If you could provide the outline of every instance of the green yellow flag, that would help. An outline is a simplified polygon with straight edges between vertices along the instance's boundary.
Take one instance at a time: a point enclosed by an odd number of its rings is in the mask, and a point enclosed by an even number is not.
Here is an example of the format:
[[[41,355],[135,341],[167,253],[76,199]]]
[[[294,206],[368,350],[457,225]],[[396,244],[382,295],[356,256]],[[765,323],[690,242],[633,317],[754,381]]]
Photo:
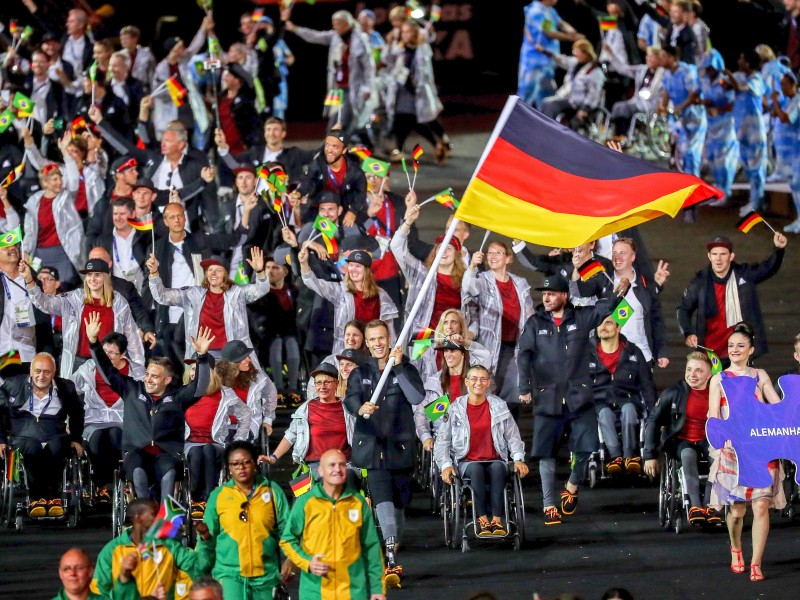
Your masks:
[[[329,238],[333,238],[336,235],[338,228],[331,220],[324,217],[318,215],[314,221],[313,228],[321,232],[321,233]]]
[[[434,422],[445,415],[451,403],[448,395],[446,394],[429,404],[424,410],[424,412],[429,419]]]
[[[412,347],[411,360],[419,360],[427,350],[431,347],[433,343],[433,339],[424,339],[422,340],[414,340]]]
[[[12,125],[15,118],[14,112],[9,109],[7,109],[0,114],[0,133],[5,132]]]
[[[88,75],[91,82],[95,82],[97,77],[97,71],[98,67],[96,59],[89,68],[88,71]]]
[[[368,157],[365,157],[362,163],[362,172],[384,178],[387,177],[390,167],[389,163]]]
[[[721,361],[717,354],[711,350],[707,350],[707,354],[712,366],[712,375],[715,375],[719,373],[723,370]]]
[[[249,278],[245,272],[244,266],[242,262],[240,262],[235,274],[234,273],[233,282],[237,285],[249,285]]]
[[[20,226],[19,226],[5,233],[0,234],[0,247],[7,247],[14,246],[22,242],[22,231]]]
[[[630,319],[634,312],[633,308],[624,297],[619,304],[614,310],[611,315],[611,319],[618,323],[622,328],[626,322]]]
[[[16,92],[11,103],[12,107],[16,108],[20,117],[27,116],[31,114],[35,105],[31,99],[20,92]]]

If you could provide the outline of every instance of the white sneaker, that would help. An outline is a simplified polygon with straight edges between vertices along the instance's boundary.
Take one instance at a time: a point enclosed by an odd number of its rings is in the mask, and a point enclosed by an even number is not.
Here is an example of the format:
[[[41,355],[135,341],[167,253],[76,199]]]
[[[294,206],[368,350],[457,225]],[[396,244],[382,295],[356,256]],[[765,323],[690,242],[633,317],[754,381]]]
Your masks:
[[[800,233],[800,218],[799,218],[788,225],[784,227],[783,231],[787,233]]]
[[[750,203],[748,203],[742,207],[741,208],[739,212],[739,217],[743,217],[749,213],[754,211],[756,210],[754,206]]]
[[[719,200],[711,201],[707,204],[708,207],[717,208],[721,208],[729,206],[729,200],[727,196]]]

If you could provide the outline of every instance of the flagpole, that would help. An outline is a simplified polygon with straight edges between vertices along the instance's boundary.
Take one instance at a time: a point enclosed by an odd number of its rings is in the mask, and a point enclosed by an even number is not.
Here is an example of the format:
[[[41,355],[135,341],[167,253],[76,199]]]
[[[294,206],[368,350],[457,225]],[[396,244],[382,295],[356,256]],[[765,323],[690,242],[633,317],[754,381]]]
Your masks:
[[[419,291],[415,301],[406,318],[403,328],[398,336],[394,347],[402,349],[409,334],[415,317],[422,305],[427,291],[437,274],[438,267],[460,221],[455,216],[447,230]],[[390,356],[369,402],[376,404],[394,365],[394,357]],[[370,415],[365,413],[364,418],[368,419]]]
[[[414,163],[414,176],[409,190],[413,190],[415,187],[418,169],[416,165],[416,160]]]
[[[762,216],[762,219],[764,223],[773,233],[774,234],[778,233]]]
[[[491,232],[490,230],[486,230],[486,231],[479,249],[478,252],[482,252],[485,244]]]
[[[152,247],[152,251],[154,255],[156,250],[155,247],[155,242],[154,225],[153,216],[152,209],[149,215],[151,222],[151,229]]]
[[[438,195],[438,194],[428,198],[422,202],[417,205],[420,207],[421,207],[435,200]]]

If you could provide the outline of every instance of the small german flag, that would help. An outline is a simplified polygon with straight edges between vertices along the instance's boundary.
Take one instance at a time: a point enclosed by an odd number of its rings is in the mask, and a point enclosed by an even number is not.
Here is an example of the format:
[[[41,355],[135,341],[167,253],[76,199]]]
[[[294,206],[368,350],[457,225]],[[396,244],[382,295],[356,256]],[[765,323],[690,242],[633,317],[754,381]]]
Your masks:
[[[618,22],[616,16],[608,15],[599,18],[600,27],[602,31],[608,31],[613,30],[618,28]]]
[[[360,144],[350,148],[349,152],[354,154],[359,157],[362,161],[372,156],[372,152],[365,146]]]
[[[186,102],[186,98],[188,93],[185,87],[180,82],[176,76],[171,76],[165,83],[166,87],[173,102],[176,107],[182,107]]]
[[[459,200],[454,197],[453,193],[452,188],[447,188],[449,189],[444,190],[435,196],[435,201],[440,204],[444,206],[453,210],[457,209],[459,205]]]
[[[330,238],[326,235],[322,234],[322,239],[326,248],[327,253],[332,256],[337,255],[339,251],[337,242],[335,238]]]
[[[72,121],[71,128],[74,134],[75,133],[88,128],[88,124],[83,116],[78,116]]]
[[[737,224],[737,229],[746,234],[756,225],[765,221],[759,213],[755,211],[751,211],[751,212],[744,216]]]
[[[431,339],[435,336],[435,330],[428,328],[424,328],[417,332],[414,338],[414,341],[421,341]]]
[[[310,470],[289,481],[290,485],[295,497],[299,497],[311,490],[312,483]]]
[[[417,144],[413,149],[412,154],[414,161],[418,161],[419,159],[424,153],[422,148],[421,145]]]
[[[135,229],[139,231],[149,231],[153,229],[154,225],[152,215],[151,213],[141,218],[130,218],[127,220],[129,225],[130,225]]]
[[[7,353],[1,356],[0,357],[0,371],[1,371],[8,366],[21,364],[21,359],[20,355],[18,351],[12,349]]]
[[[590,260],[580,267],[578,268],[578,272],[582,281],[587,281],[592,277],[600,273],[605,271],[605,267],[597,260]]]

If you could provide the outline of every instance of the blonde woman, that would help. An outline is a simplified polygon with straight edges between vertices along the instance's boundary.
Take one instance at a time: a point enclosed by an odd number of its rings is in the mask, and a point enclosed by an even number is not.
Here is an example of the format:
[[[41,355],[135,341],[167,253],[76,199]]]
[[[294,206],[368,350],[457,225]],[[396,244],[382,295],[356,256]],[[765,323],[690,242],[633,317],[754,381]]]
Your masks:
[[[468,329],[467,321],[463,311],[456,309],[447,309],[442,314],[435,328],[435,338],[440,345],[444,340],[448,340],[468,350],[475,360],[475,364],[490,365],[492,361],[492,356],[488,349],[483,345],[474,340],[475,334]],[[424,381],[442,369],[444,365],[442,355],[435,352],[426,352],[421,359],[421,364],[418,368]]]
[[[309,265],[308,249],[304,247],[298,254],[303,283],[310,289],[334,305],[334,332],[333,353],[338,354],[345,348],[344,337],[346,324],[354,319],[364,322],[380,319],[388,324],[391,339],[395,339],[393,322],[398,316],[398,309],[386,291],[378,287],[371,272],[372,258],[366,251],[360,250],[353,251],[346,259],[347,272],[342,282],[323,281],[314,274]]]
[[[85,268],[79,271],[86,276],[82,287],[60,295],[46,294],[37,286],[30,268],[26,261],[21,262],[20,270],[34,306],[45,313],[62,316],[63,338],[60,372],[62,377],[71,377],[74,372],[91,357],[90,345],[85,326],[89,313],[100,313],[100,326],[99,339],[103,339],[113,331],[124,334],[128,341],[128,357],[130,361],[130,377],[140,380],[144,375],[144,348],[128,303],[122,295],[115,294],[111,283],[109,264],[102,260],[93,259],[86,262]]]
[[[236,430],[233,436],[233,440],[246,440],[250,429],[251,413],[245,404],[235,395],[223,395],[220,377],[215,370],[211,370],[209,383],[203,395],[192,399],[183,405],[186,425],[186,441],[184,445],[184,453],[188,461],[192,485],[192,518],[201,518],[205,509],[207,499],[217,484],[224,446],[229,440],[229,425],[233,416],[236,421]],[[188,359],[189,367],[184,373],[183,382],[186,386],[194,379],[196,367],[194,360]]]

